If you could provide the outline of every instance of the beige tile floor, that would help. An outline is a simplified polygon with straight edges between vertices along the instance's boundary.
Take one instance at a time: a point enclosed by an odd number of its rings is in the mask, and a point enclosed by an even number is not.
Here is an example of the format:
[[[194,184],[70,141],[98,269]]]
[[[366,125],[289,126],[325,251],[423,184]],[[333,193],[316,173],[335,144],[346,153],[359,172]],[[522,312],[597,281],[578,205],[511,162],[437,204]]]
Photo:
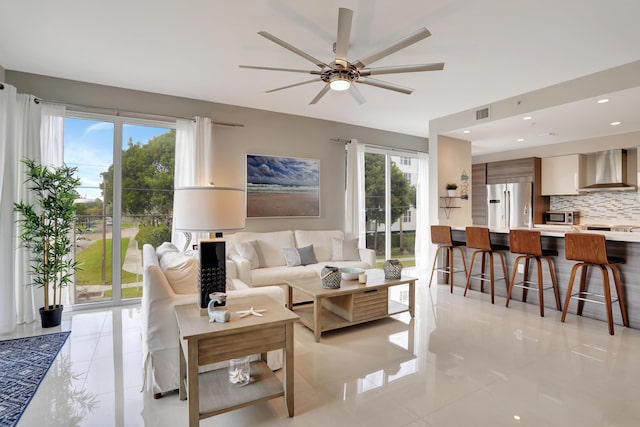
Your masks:
[[[560,323],[560,313],[548,309],[546,318],[540,318],[536,305],[516,302],[507,310],[499,297],[492,306],[487,295],[472,291],[465,299],[459,287],[451,296],[447,286],[426,287],[428,280],[418,281],[416,318],[412,319],[405,313],[389,319],[325,334],[320,343],[315,343],[311,332],[297,323],[295,329],[295,417],[287,418],[281,398],[203,420],[201,426],[302,426],[306,427],[411,426],[640,426],[640,331],[616,326],[616,336],[609,336],[605,322],[569,315],[567,324]],[[141,393],[140,307],[132,306],[66,314],[61,329],[72,333],[22,418],[18,426],[187,426],[187,406],[175,393],[154,401],[148,392]],[[37,324],[21,325],[16,332],[0,339],[43,333]]]

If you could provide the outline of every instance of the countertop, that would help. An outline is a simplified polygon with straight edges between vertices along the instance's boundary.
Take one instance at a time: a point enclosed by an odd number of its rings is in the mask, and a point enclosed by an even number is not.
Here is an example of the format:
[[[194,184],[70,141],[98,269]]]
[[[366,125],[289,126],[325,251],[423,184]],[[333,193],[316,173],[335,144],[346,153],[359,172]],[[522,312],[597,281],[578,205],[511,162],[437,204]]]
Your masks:
[[[541,236],[556,237],[563,238],[566,232],[576,232],[598,234],[604,235],[607,240],[625,242],[640,243],[640,232],[624,232],[602,231],[591,230],[586,231],[570,226],[557,226],[544,224],[534,225],[534,230],[537,230],[541,232]],[[508,233],[509,229],[490,229],[490,232],[497,233]],[[452,230],[465,231],[465,227],[461,226],[451,226]]]

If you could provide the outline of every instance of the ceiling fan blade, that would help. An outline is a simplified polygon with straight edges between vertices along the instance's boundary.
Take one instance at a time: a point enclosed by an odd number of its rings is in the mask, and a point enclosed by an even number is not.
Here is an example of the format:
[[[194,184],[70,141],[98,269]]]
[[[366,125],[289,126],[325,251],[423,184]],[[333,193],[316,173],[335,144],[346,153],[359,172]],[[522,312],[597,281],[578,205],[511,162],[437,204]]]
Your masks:
[[[299,49],[276,37],[265,31],[259,31],[258,34],[294,53],[306,59],[321,68],[330,68],[328,65],[321,61],[306,53]]]
[[[393,53],[411,45],[431,35],[431,33],[424,27],[423,27],[393,44],[353,63],[353,65],[360,69],[365,67]]]
[[[346,67],[352,22],[353,14],[352,10],[344,8],[340,8],[339,11],[337,35],[335,50],[336,58],[336,62]]]
[[[279,71],[293,72],[309,74],[321,74],[321,71],[309,70],[291,69],[285,68],[269,67],[259,66],[239,65],[239,68],[254,69],[262,70]]]
[[[310,105],[316,104],[330,89],[330,85],[327,83],[321,90],[313,99],[309,104]]]
[[[382,67],[367,69],[360,70],[360,75],[366,77],[366,76],[375,75],[389,74],[400,73],[421,72],[426,71],[436,71],[443,70],[444,66],[444,63],[432,63],[430,64],[422,64],[412,65],[396,66]]]
[[[357,85],[352,84],[349,89],[350,94],[351,94],[356,101],[361,105],[365,103],[366,101],[363,96],[359,90],[356,86]]]
[[[360,78],[355,82],[382,88],[387,89],[406,94],[411,94],[413,91],[413,89],[406,87],[390,83],[375,79],[369,78]]]
[[[316,79],[310,80],[293,84],[266,91],[264,92],[267,93],[271,93],[277,91],[294,87],[299,86],[310,83],[315,82],[321,81],[322,80],[318,78]]]

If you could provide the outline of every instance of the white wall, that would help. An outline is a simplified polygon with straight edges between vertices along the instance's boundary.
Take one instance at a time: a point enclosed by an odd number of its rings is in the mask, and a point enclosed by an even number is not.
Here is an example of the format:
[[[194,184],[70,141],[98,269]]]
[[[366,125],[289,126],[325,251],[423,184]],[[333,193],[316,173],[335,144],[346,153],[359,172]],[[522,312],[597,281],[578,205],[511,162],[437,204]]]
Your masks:
[[[244,124],[241,128],[234,127],[214,126],[214,133],[217,146],[214,167],[214,179],[218,185],[245,186],[245,154],[260,154],[320,159],[321,171],[321,214],[319,218],[290,218],[248,219],[246,230],[259,231],[300,228],[309,229],[342,229],[344,220],[345,153],[343,144],[330,142],[331,139],[357,139],[359,142],[418,151],[427,151],[428,139],[340,123],[236,106],[87,83],[7,70],[6,74],[7,82],[17,87],[19,92],[32,94],[44,99],[73,104],[162,115],[182,117],[207,116],[218,122]]]

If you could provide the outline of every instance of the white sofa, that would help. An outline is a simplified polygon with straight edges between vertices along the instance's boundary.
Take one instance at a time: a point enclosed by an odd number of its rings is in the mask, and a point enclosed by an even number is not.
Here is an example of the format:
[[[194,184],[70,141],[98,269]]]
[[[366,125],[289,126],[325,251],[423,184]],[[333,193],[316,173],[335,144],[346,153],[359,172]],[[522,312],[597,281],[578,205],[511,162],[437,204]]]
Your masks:
[[[225,235],[227,258],[233,262],[236,277],[253,287],[284,284],[287,279],[311,277],[318,277],[323,267],[327,265],[339,267],[353,267],[367,269],[375,267],[376,259],[374,250],[356,247],[357,240],[345,239],[343,231],[338,230],[287,230],[272,232],[241,232]],[[307,248],[312,244],[317,262],[308,265],[288,266],[283,253],[284,248]],[[259,258],[258,262],[253,262],[241,248],[251,242]]]
[[[144,389],[153,391],[155,397],[159,397],[161,393],[179,389],[179,334],[173,306],[198,302],[197,284],[197,270],[198,266],[197,253],[189,255],[182,253],[173,245],[165,243],[156,250],[146,243],[143,247],[143,266],[142,331]],[[227,298],[231,299],[243,296],[261,294],[270,296],[285,304],[285,294],[281,287],[275,286],[256,289],[249,287],[239,279],[227,278]],[[283,365],[282,350],[275,350],[267,353],[267,362],[271,369],[280,369]],[[221,366],[217,364],[204,368],[211,369]]]

